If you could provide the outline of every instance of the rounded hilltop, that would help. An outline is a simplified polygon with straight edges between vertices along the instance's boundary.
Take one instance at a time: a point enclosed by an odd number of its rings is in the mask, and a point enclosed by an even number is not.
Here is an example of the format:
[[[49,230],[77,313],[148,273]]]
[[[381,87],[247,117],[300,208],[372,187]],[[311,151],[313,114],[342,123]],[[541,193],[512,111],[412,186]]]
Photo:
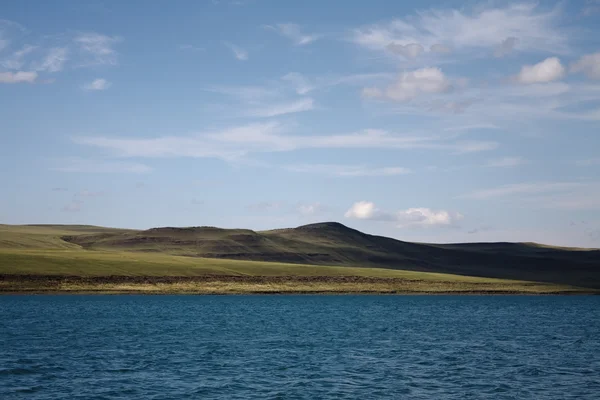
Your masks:
[[[294,229],[345,229],[349,230],[352,229],[338,222],[328,221],[330,222],[325,222],[313,223],[305,225],[300,226]]]

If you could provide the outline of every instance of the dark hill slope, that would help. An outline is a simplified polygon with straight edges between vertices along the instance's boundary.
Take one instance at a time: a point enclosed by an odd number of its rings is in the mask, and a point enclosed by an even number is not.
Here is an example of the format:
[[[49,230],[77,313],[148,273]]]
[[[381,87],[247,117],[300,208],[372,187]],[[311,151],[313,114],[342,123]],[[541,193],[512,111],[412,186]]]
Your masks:
[[[373,267],[512,279],[569,284],[596,288],[600,287],[600,251],[549,247],[528,243],[481,243],[437,245],[405,242],[385,237],[370,235],[333,222],[306,225],[296,228],[257,232],[243,229],[223,229],[210,227],[170,228],[155,228],[144,231],[101,231],[89,234],[65,235],[62,240],[92,250],[117,250],[166,253],[186,256],[300,263],[304,264]]]

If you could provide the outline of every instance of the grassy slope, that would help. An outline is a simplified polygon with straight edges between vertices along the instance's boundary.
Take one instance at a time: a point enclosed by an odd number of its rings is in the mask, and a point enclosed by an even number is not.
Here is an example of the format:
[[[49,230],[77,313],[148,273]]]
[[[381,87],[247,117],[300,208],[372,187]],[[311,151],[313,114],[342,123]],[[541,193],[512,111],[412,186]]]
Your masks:
[[[548,285],[478,277],[373,267],[382,264],[379,258],[391,249],[405,254],[393,259],[408,264],[423,252],[437,251],[436,247],[402,242],[368,235],[337,225],[274,231],[258,233],[246,230],[226,230],[214,228],[168,229],[156,229],[148,231],[122,230],[88,226],[12,226],[0,225],[0,274],[106,276],[110,275],[133,276],[189,276],[212,275],[301,276],[362,276],[408,280],[413,288],[437,288],[442,291],[479,291],[484,285],[487,291],[549,292],[571,290],[568,286]],[[265,257],[265,253],[278,258],[292,257],[293,263],[250,261],[196,257],[201,255],[241,257]],[[297,264],[301,262],[324,264],[328,259],[339,265],[360,265],[360,259],[366,255],[365,263],[372,268],[355,268],[347,266],[330,266]],[[326,285],[319,291],[361,291],[365,284],[341,289],[340,284]],[[386,292],[399,290],[397,284],[393,288],[387,284],[372,290]],[[213,292],[204,286],[193,290],[185,285],[179,288],[199,292]],[[263,291],[280,291],[272,283]],[[295,284],[290,287],[283,286],[284,291],[302,287]],[[441,247],[439,251],[447,252],[455,250]],[[61,237],[71,237],[71,243],[64,241]],[[195,257],[185,257],[176,254],[194,255]],[[430,266],[430,271],[435,271],[436,266]],[[229,287],[227,291],[237,290]]]
[[[224,293],[489,293],[594,293],[592,291],[572,286],[433,273],[372,268],[339,267],[198,258],[145,253],[74,250],[13,250],[1,249],[0,255],[0,284],[0,292],[46,292],[157,293],[196,293],[201,294]],[[122,282],[109,278],[112,276],[148,278],[149,282]],[[258,281],[234,281],[223,276],[260,277]],[[152,277],[177,277],[173,282],[163,283],[152,282]],[[376,278],[368,281],[339,281],[343,277]],[[42,280],[34,279],[41,275],[55,275],[59,280],[55,281],[49,277]],[[316,277],[315,281],[305,281],[297,277]],[[70,276],[89,277],[90,281],[74,279]],[[214,279],[194,281],[194,277],[210,278],[211,275]],[[108,279],[95,282],[95,277]],[[31,275],[33,279],[29,279],[19,275]],[[191,277],[191,282],[179,277]],[[283,278],[274,281],[266,277]]]
[[[165,253],[185,256],[324,265],[332,265],[397,269],[522,280],[551,282],[600,288],[600,251],[558,248],[525,243],[489,243],[438,245],[404,242],[384,237],[368,235],[336,223],[321,223],[296,228],[260,232],[202,227],[190,228],[162,228],[140,231],[88,234],[67,239],[87,249],[104,250],[120,250]]]

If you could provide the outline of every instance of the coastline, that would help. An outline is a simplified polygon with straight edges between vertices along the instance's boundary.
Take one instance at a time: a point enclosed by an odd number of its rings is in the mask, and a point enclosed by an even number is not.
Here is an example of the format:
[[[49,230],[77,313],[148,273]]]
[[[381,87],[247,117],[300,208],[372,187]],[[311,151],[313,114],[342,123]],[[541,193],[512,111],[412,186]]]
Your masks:
[[[0,295],[17,294],[96,294],[100,295],[123,294],[141,294],[156,295],[179,294],[194,295],[287,294],[355,294],[422,295],[447,294],[462,295],[591,295],[600,294],[600,290],[547,283],[516,281],[482,282],[438,281],[398,278],[384,278],[353,276],[263,276],[229,275],[171,276],[122,276],[26,275],[0,274]]]

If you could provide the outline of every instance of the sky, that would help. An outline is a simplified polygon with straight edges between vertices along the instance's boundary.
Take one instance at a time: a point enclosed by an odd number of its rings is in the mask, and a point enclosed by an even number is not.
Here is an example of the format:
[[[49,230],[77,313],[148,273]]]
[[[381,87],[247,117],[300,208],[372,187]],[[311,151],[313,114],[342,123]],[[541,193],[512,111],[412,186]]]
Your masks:
[[[0,18],[0,224],[84,224],[143,229],[160,226],[213,226],[260,230],[295,226],[322,221],[336,221],[365,232],[418,242],[531,241],[563,246],[600,247],[600,1],[524,2],[484,1],[316,1],[288,2],[273,0],[138,1],[58,0],[51,2],[25,0],[2,3]]]

